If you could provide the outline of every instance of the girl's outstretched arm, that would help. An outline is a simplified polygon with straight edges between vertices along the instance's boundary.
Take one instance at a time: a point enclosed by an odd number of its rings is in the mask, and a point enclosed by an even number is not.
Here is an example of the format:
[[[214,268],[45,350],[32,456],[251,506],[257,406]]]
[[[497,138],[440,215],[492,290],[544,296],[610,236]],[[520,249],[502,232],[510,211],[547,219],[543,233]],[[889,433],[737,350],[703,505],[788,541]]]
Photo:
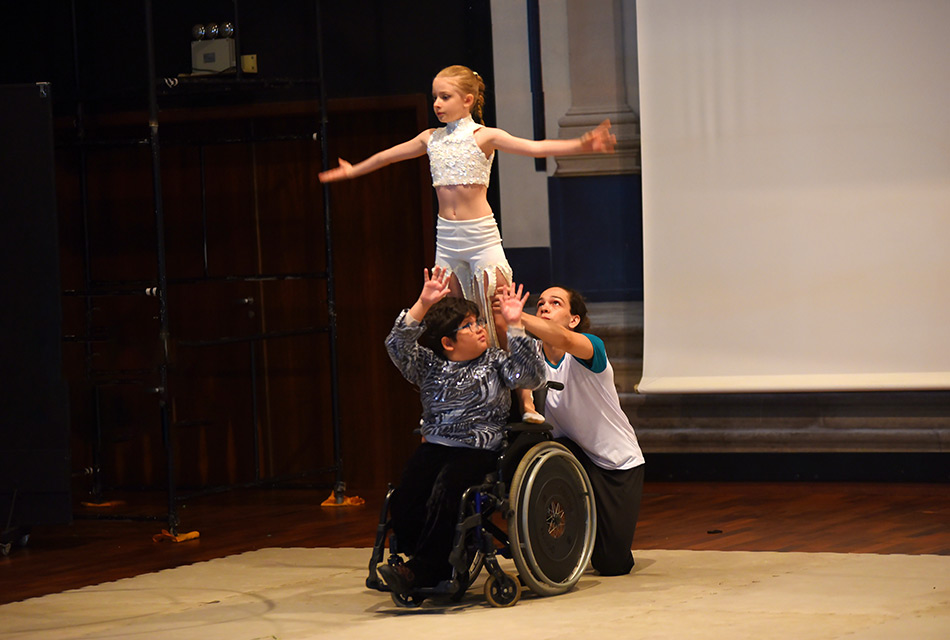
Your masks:
[[[533,157],[565,156],[586,153],[612,153],[616,144],[616,136],[610,132],[610,120],[604,120],[600,125],[578,138],[563,140],[543,140],[537,141],[516,137],[501,129],[485,127],[476,132],[476,138],[483,151],[490,153],[496,149],[508,153]]]
[[[418,157],[426,153],[427,143],[432,130],[426,130],[410,140],[381,151],[354,165],[340,158],[339,166],[319,173],[318,177],[321,182],[329,182],[349,179],[365,175],[392,163]]]

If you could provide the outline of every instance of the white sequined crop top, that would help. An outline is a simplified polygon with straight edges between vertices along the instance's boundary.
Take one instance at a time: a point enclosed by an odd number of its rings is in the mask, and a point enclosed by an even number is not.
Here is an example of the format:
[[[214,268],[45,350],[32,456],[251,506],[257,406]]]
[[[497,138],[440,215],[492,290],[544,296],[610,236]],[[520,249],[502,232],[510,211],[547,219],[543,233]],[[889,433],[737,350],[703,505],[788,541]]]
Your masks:
[[[443,128],[436,129],[430,136],[427,147],[431,173],[434,187],[456,185],[488,185],[494,153],[487,157],[477,145],[473,133],[482,126],[476,124],[470,115],[449,123]]]

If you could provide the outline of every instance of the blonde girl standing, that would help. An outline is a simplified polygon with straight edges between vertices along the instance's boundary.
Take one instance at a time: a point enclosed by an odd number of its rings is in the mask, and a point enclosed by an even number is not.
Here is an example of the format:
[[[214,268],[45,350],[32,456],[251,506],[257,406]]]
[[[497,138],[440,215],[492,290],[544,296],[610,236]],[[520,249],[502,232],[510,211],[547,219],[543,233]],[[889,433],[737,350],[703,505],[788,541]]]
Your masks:
[[[531,157],[548,157],[612,152],[616,141],[607,120],[591,131],[578,138],[565,140],[530,140],[514,136],[501,129],[485,126],[482,118],[485,86],[481,77],[466,66],[456,65],[441,69],[432,82],[433,110],[445,127],[424,130],[412,139],[379,152],[355,165],[339,158],[339,166],[320,173],[320,182],[331,182],[359,177],[393,163],[428,154],[432,178],[438,201],[438,217],[436,233],[436,265],[450,275],[449,286],[451,295],[472,300],[480,307],[482,317],[494,319],[488,326],[491,343],[505,348],[505,322],[500,313],[492,309],[491,299],[506,285],[512,282],[512,271],[502,247],[500,234],[487,199],[489,177],[496,150]],[[523,399],[526,416],[537,421],[530,395],[526,394]]]

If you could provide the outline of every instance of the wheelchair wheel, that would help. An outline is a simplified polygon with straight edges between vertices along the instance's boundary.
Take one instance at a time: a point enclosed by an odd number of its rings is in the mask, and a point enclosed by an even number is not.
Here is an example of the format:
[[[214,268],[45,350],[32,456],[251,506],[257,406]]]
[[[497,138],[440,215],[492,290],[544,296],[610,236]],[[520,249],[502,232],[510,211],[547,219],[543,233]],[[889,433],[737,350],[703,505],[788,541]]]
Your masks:
[[[485,594],[486,598],[493,607],[510,607],[517,603],[520,599],[522,591],[521,585],[517,577],[507,573],[502,573],[499,578],[494,575],[490,575],[485,584]]]
[[[512,556],[521,577],[530,589],[541,596],[557,595],[572,588],[585,570],[590,558],[596,533],[596,509],[590,480],[580,463],[567,448],[553,441],[546,441],[533,446],[521,460],[513,476],[509,489],[510,513],[508,525]]]
[[[397,607],[406,608],[416,608],[421,607],[425,599],[426,598],[411,594],[403,596],[391,591],[390,595],[393,602]]]

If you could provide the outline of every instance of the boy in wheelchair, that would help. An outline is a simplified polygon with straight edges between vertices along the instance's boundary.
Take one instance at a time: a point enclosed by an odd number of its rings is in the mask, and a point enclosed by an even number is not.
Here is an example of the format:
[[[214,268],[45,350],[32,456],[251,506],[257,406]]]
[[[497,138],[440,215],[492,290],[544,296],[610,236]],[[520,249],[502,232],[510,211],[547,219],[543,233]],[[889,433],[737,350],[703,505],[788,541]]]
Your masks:
[[[448,274],[437,265],[430,274],[426,269],[423,289],[412,307],[400,313],[386,341],[387,352],[404,377],[419,388],[423,411],[420,425],[423,441],[408,462],[390,505],[391,523],[401,551],[412,557],[406,563],[380,565],[379,574],[393,593],[404,597],[420,588],[431,587],[451,576],[452,567],[449,561],[462,493],[494,470],[509,416],[512,388],[537,388],[544,380],[544,366],[532,339],[525,334],[521,320],[526,294],[507,290],[499,299],[499,308],[508,325],[508,352],[489,346],[484,322],[475,303],[461,298],[448,297]]]

